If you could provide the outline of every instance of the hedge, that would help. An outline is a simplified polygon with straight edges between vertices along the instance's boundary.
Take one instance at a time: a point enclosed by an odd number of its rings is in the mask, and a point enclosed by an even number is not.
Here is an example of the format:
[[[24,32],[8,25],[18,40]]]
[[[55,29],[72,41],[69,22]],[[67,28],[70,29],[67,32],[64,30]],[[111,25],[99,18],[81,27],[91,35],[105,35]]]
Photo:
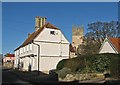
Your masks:
[[[111,64],[110,69],[111,67],[110,72],[111,70],[111,76],[113,76],[115,78],[120,79],[120,54],[115,56],[113,56],[115,57],[111,59]]]
[[[62,60],[58,63],[56,68],[58,69],[56,70],[60,70],[64,67],[66,60],[67,60],[69,59],[64,59]]]
[[[110,71],[112,76],[118,78],[120,77],[120,70],[117,68],[120,67],[120,54],[105,53],[107,54],[102,54],[86,55],[79,55],[78,57],[70,59],[65,59],[59,62],[56,68],[58,69],[56,70],[59,70],[65,67],[70,68],[72,72],[78,72],[78,71],[82,73],[83,72],[88,72],[92,73],[90,72],[102,73],[106,71]]]

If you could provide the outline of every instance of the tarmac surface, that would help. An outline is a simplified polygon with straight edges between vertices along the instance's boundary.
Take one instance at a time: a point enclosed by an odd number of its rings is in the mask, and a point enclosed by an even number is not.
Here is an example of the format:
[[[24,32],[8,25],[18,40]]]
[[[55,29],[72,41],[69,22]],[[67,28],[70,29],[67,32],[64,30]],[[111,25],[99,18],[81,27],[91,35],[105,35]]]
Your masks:
[[[31,83],[24,80],[23,80],[17,76],[12,74],[10,69],[3,68],[2,71],[2,84],[8,84],[6,85],[13,83],[11,84],[15,83],[22,84],[26,84],[33,85]]]

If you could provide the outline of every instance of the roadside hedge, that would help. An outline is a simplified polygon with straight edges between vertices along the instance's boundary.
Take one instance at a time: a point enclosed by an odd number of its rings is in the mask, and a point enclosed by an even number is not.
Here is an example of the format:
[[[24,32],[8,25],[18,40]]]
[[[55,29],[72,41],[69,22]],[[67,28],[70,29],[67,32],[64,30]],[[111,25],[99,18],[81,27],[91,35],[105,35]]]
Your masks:
[[[120,79],[120,54],[115,56],[111,59],[111,64],[110,68],[111,76],[117,79]]]
[[[120,69],[119,71],[120,63],[120,54],[104,53],[106,54],[102,54],[86,55],[79,55],[78,57],[70,59],[66,59],[62,60],[58,63],[56,68],[58,69],[56,70],[59,70],[65,67],[70,68],[72,72],[76,72],[85,73],[85,72],[90,73],[104,73],[106,71],[110,71],[111,75],[116,78],[119,78],[120,76]]]

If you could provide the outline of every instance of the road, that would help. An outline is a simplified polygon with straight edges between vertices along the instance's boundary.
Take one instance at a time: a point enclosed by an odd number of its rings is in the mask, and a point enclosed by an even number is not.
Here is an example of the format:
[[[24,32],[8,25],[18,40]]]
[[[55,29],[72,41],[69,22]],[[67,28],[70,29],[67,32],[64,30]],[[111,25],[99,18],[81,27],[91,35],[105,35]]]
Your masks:
[[[2,84],[8,84],[6,85],[16,83],[20,85],[24,84],[27,85],[25,84],[31,85],[35,84],[33,82],[31,83],[27,81],[23,80],[12,72],[14,70],[2,68]],[[91,80],[83,81],[78,81],[74,82],[76,81],[70,82],[65,82],[55,81],[51,81],[51,80],[48,82],[46,77],[46,80],[45,78],[41,79],[40,77],[39,82],[40,80],[43,81],[44,79],[45,83],[44,81],[43,84],[49,82],[48,83],[48,85],[49,85],[49,83],[50,83],[54,84],[52,83],[59,85],[57,84],[71,83],[76,84],[89,83],[103,83],[104,85],[105,81],[106,80],[100,79]],[[109,85],[109,81],[108,84],[106,83],[107,84],[105,85]],[[118,83],[117,85],[119,85]]]
[[[12,73],[10,69],[7,69],[3,68],[2,71],[2,84],[7,84],[14,83],[18,83],[20,85],[20,84],[24,84],[27,85],[25,84],[33,85],[29,83],[30,82],[24,81],[17,76]]]

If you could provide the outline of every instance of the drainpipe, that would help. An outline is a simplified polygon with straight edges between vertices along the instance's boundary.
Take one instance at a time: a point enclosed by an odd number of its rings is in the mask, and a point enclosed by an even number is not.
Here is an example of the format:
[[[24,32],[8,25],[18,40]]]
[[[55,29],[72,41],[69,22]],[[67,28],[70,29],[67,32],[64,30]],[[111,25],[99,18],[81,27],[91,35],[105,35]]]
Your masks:
[[[36,41],[32,41],[34,42],[32,43],[38,46],[38,76],[39,74],[39,61],[40,49],[40,45],[36,43],[34,43]]]

